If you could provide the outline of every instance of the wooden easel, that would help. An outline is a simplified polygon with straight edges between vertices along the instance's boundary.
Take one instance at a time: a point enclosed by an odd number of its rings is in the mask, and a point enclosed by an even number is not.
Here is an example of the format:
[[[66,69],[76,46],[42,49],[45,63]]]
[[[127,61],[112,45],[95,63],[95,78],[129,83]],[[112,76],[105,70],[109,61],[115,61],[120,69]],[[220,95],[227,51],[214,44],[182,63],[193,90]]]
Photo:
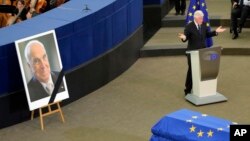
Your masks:
[[[51,103],[47,105],[40,108],[39,109],[40,122],[41,126],[41,130],[44,130],[44,126],[43,117],[59,112],[60,114],[61,119],[64,124],[65,120],[60,106],[59,102],[54,102],[56,103]],[[35,111],[34,109],[31,113],[31,120],[33,120],[34,116],[34,111]],[[51,106],[53,105],[57,105],[57,109],[52,110]],[[44,108],[48,108],[48,111],[44,113],[43,114],[43,110]]]

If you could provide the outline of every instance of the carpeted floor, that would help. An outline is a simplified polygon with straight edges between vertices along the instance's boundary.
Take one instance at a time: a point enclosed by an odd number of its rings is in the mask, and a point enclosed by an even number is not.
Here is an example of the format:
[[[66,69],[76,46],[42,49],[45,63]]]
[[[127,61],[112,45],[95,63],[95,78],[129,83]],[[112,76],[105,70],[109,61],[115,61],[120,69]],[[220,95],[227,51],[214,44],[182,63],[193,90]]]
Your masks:
[[[250,124],[250,104],[249,94],[250,88],[249,86],[250,82],[250,65],[248,61],[250,57],[246,56],[222,56],[221,65],[218,81],[218,91],[229,99],[227,102],[218,103],[200,106],[195,106],[184,99],[184,95],[183,91],[186,72],[186,58],[183,56],[164,57],[144,58],[140,59],[128,70],[119,77],[103,87],[73,103],[63,107],[66,123],[61,123],[57,114],[45,118],[45,131],[41,131],[38,118],[32,121],[25,122],[0,130],[0,140],[5,141],[14,141],[18,140],[33,141],[55,140],[66,141],[80,141],[84,140],[95,141],[147,141],[151,135],[150,129],[159,119],[165,115],[180,109],[185,108],[197,111],[236,122]]]

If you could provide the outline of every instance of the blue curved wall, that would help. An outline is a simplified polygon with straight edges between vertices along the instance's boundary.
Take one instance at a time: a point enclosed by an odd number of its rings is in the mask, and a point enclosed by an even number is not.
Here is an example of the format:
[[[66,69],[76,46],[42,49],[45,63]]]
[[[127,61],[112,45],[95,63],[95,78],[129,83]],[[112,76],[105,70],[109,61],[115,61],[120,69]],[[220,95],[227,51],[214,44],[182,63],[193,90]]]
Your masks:
[[[137,29],[142,25],[143,15],[143,4],[142,0],[86,0],[82,1],[78,0],[72,0],[57,8],[35,17],[12,26],[0,29],[0,96],[13,93],[22,89],[23,89],[22,79],[14,43],[17,40],[43,32],[50,30],[55,29],[64,70],[67,71],[72,69],[103,54],[116,46],[132,34]],[[90,10],[84,10],[86,3]]]

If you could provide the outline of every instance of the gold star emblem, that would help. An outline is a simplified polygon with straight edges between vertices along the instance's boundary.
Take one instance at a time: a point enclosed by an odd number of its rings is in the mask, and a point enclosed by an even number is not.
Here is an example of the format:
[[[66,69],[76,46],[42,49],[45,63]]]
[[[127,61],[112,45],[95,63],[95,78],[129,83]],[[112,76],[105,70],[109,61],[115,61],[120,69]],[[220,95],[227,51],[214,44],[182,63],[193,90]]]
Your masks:
[[[196,6],[194,4],[192,8],[195,10],[196,8]]]
[[[206,23],[206,26],[209,27],[211,25],[208,23]]]
[[[190,129],[190,132],[195,132],[196,127],[192,125],[192,127],[188,129]]]
[[[213,136],[213,132],[210,130],[211,131],[207,132],[208,137],[212,137]]]
[[[192,13],[191,12],[187,15],[192,16]]]
[[[201,130],[197,133],[198,137],[202,137],[204,132],[202,132]]]
[[[198,0],[197,5],[199,5],[200,4]]]
[[[205,5],[205,3],[202,3],[202,7],[206,6]]]

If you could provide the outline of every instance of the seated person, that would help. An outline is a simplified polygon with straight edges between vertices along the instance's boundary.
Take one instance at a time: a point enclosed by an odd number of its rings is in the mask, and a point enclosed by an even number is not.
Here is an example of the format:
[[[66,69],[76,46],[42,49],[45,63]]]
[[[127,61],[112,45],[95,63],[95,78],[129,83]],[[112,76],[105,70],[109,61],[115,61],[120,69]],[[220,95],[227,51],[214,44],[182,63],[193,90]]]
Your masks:
[[[241,15],[239,26],[238,32],[241,33],[242,28],[244,25],[246,20],[250,13],[250,0],[244,0],[243,3],[243,5]]]
[[[15,5],[14,7],[11,2],[6,0],[2,0],[2,2],[0,2],[0,28],[3,27],[5,27],[9,18],[11,15],[11,13],[13,13],[15,9]]]
[[[27,19],[26,16],[26,15],[28,11],[26,8],[25,3],[25,2],[24,0],[17,0],[17,3],[15,12],[14,16],[12,16],[8,19],[7,24],[7,25],[11,25],[18,22],[23,21]]]
[[[32,8],[28,11],[30,12],[27,12],[26,17],[28,19],[32,18],[33,17],[38,15],[38,13],[34,10],[36,9]]]
[[[33,1],[31,1],[28,8],[27,7],[28,11],[26,15],[26,18],[29,19],[39,14],[36,10],[35,7],[35,3],[34,5]],[[40,10],[39,8],[38,10]]]
[[[4,13],[0,13],[0,28],[6,26],[7,21],[9,17],[8,14]]]
[[[248,0],[233,0],[232,6],[231,17],[231,23],[233,35],[232,34],[232,39],[237,39],[239,35],[237,34],[240,33],[241,33],[242,27],[243,27],[246,20],[250,12],[250,1]],[[240,17],[240,22],[238,26],[237,18]]]
[[[47,4],[44,11],[45,12],[57,7],[66,2],[70,0],[46,0],[47,2]]]

